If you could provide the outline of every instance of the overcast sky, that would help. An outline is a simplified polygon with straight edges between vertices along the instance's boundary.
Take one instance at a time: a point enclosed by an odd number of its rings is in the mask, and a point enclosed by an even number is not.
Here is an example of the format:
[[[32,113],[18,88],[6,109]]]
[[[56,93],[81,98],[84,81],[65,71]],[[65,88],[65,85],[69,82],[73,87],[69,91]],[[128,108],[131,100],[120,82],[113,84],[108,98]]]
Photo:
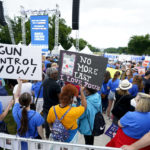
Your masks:
[[[84,38],[87,41],[94,46],[101,48],[113,47],[126,46],[131,36],[136,35],[144,35],[150,32],[150,27],[150,0],[80,0],[80,38]],[[26,10],[29,9],[53,9],[55,8],[56,3],[59,5],[61,13],[61,17],[66,20],[67,25],[72,26],[72,0],[5,0],[4,6],[7,6],[3,9],[7,8],[7,13],[11,16],[16,15],[20,15],[20,5],[23,5]],[[73,32],[71,36],[75,37],[75,32]]]

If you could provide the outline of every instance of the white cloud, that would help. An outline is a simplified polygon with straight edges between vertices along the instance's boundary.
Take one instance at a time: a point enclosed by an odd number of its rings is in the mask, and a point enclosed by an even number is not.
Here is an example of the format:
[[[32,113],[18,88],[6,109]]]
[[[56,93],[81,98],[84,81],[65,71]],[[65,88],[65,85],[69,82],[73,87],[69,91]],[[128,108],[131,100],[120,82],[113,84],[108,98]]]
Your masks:
[[[127,46],[128,41],[131,36],[136,35],[146,34],[149,32],[150,20],[149,16],[150,12],[149,5],[150,7],[150,0],[81,0],[80,7],[80,37],[86,40],[94,46],[101,47],[110,47]],[[5,0],[9,15],[13,15],[14,14],[19,15],[20,5],[23,5],[27,9],[54,9],[57,2],[60,6],[61,16],[67,21],[67,25],[71,26],[72,16],[72,0],[35,0]],[[75,31],[71,34],[75,37]]]

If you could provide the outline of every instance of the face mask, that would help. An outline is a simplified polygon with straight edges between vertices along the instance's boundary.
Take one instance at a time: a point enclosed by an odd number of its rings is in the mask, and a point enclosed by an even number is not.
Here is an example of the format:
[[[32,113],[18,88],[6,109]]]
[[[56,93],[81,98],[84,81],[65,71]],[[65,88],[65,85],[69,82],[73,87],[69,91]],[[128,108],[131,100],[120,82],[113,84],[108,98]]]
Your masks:
[[[131,101],[131,105],[134,107],[136,107],[136,103],[135,99],[132,99]]]

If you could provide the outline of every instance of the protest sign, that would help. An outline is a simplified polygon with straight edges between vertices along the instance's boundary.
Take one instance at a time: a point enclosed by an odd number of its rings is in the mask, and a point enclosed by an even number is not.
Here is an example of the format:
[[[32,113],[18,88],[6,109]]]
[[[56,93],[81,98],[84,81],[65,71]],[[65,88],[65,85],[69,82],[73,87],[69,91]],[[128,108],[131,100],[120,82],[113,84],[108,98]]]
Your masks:
[[[143,68],[139,67],[139,69],[137,66],[138,70],[138,74],[141,75],[145,75],[145,70],[146,72],[145,68]]]
[[[96,90],[100,90],[100,88],[103,82],[104,72],[105,74],[106,67],[108,60],[108,59],[101,56],[88,55],[80,53],[71,52],[67,51],[62,51],[60,52],[59,71],[59,79],[67,82],[85,86],[86,87],[91,88]]]
[[[37,47],[33,47],[21,46],[4,44],[0,44],[0,78],[11,79],[17,79],[20,77],[21,79],[32,80],[41,80],[42,78],[42,62],[41,49]]]
[[[105,133],[106,135],[112,138],[113,138],[116,133],[118,129],[118,126],[112,123],[110,127],[109,127]]]
[[[48,52],[48,15],[42,15],[38,16],[32,16],[30,17],[31,33],[31,44],[34,45],[42,46],[43,47],[42,51],[44,52]]]
[[[122,71],[120,70],[107,67],[107,69],[106,70],[110,72],[111,76],[111,78],[113,78],[116,71],[117,71],[121,72],[119,73],[122,74]]]
[[[147,67],[148,66],[150,61],[148,60],[144,60],[142,64],[143,67]]]

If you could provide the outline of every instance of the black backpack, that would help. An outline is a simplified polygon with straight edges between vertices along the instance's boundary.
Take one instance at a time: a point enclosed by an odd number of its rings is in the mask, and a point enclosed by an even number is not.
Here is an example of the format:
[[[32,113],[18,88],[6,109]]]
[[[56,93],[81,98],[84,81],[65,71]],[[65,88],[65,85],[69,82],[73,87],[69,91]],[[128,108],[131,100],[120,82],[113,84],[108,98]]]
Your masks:
[[[97,136],[98,136],[104,133],[105,129],[105,121],[103,116],[100,111],[96,113],[95,117],[93,130],[92,135]]]
[[[89,117],[87,117],[90,128],[91,131],[93,136],[98,136],[104,133],[105,129],[105,124],[106,124],[103,116],[101,112],[100,113],[100,109],[95,115],[94,123],[93,130],[93,132],[88,118]],[[97,109],[95,106],[94,107]]]

